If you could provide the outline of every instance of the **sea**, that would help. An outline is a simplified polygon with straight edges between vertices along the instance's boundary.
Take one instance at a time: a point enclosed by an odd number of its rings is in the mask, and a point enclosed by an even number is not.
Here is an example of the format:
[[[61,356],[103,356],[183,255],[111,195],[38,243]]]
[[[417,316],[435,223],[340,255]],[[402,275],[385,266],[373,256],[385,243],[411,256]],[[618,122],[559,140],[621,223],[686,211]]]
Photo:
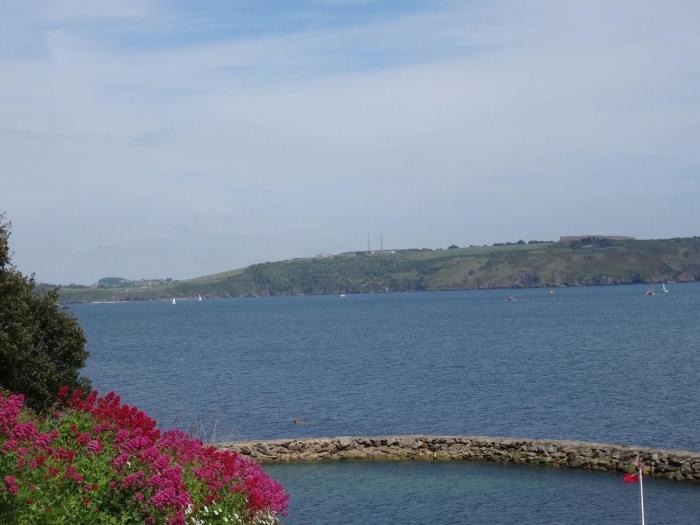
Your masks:
[[[182,428],[210,441],[265,438],[399,434],[454,434],[573,439],[700,451],[700,283],[651,286],[656,295],[645,295],[648,285],[543,289],[497,290],[215,299],[71,305],[70,310],[77,316],[86,333],[90,355],[85,372],[99,391],[118,391],[124,401],[141,407],[165,428]],[[613,474],[473,463],[390,463],[345,462],[337,464],[275,465],[265,469],[284,484],[292,499],[285,524],[639,523],[638,490]],[[648,524],[700,524],[700,486],[650,479],[645,484]]]

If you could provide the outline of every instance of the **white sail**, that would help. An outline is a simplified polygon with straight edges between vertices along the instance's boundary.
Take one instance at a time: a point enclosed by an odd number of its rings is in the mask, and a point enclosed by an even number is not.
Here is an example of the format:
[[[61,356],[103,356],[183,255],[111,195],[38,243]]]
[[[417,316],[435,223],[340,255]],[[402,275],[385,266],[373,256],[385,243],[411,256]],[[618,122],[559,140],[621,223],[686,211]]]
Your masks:
[[[665,287],[665,283],[663,283],[662,286],[664,292],[667,293],[670,291]]]

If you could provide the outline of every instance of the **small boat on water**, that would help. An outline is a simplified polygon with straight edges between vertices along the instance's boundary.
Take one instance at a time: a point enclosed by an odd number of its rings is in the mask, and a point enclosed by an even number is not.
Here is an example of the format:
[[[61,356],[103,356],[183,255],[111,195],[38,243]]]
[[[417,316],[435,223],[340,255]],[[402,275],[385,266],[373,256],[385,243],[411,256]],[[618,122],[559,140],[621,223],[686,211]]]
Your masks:
[[[339,296],[342,297],[346,297],[346,294],[341,293]]]
[[[664,293],[668,293],[669,291],[666,287],[664,282],[663,284],[662,282],[662,288]]]
[[[174,305],[177,304],[176,299],[174,298],[172,298],[171,303],[172,304]]]
[[[504,299],[507,302],[515,302],[518,300],[513,296],[509,296]]]
[[[203,300],[201,294],[198,294],[198,302],[202,302]]]
[[[650,289],[647,289],[644,293],[644,295],[649,296],[654,296],[656,295],[654,291]]]

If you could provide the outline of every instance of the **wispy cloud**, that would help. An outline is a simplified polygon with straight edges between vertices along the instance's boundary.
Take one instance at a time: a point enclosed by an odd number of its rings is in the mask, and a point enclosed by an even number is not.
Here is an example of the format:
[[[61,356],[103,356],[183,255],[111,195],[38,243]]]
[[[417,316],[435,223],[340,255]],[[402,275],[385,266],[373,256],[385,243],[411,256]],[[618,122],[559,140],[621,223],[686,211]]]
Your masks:
[[[599,231],[654,236],[694,234],[700,226],[697,213],[699,154],[694,144],[700,122],[698,66],[700,8],[694,2],[359,2],[299,1],[295,9],[281,1],[269,16],[257,2],[191,3],[16,3],[0,25],[0,144],[5,206],[15,222],[15,249],[21,266],[47,280],[91,280],[106,274],[189,276],[269,259],[356,248],[366,232],[383,229],[391,244],[433,246],[533,237],[550,238],[566,232]]]

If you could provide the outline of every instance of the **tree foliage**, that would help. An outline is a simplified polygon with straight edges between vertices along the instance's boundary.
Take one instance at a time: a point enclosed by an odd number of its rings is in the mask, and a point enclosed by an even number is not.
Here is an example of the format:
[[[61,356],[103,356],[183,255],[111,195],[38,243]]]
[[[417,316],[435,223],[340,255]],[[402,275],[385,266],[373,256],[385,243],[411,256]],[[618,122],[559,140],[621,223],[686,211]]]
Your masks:
[[[79,376],[79,370],[84,366],[88,354],[85,348],[85,337],[76,319],[66,310],[57,306],[57,291],[53,290],[46,294],[37,293],[34,277],[25,277],[12,265],[9,250],[10,222],[0,213],[0,389],[23,393],[29,406],[38,410],[45,410],[50,406],[61,385],[89,387],[89,381]]]

